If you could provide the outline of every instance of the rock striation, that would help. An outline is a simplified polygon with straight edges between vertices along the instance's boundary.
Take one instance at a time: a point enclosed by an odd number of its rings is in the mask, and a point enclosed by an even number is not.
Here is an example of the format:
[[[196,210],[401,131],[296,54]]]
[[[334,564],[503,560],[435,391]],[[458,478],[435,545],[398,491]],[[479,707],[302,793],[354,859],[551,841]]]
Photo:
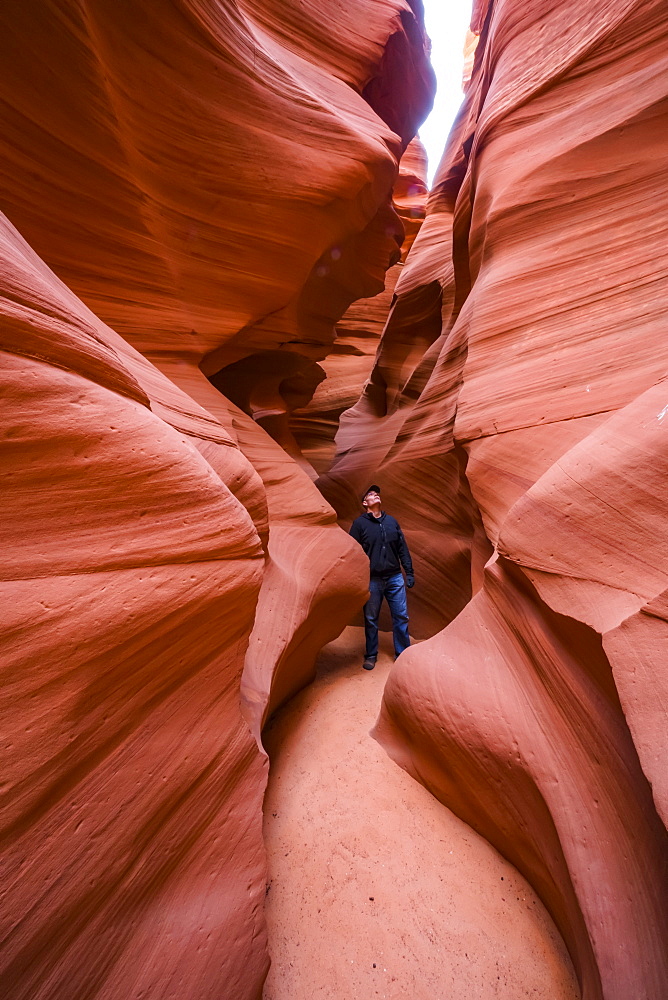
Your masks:
[[[319,482],[344,519],[352,516],[361,484],[378,480],[414,551],[418,584],[411,594],[415,633],[429,639],[403,654],[390,675],[375,736],[404,767],[517,865],[545,901],[568,945],[586,1000],[660,999],[668,991],[666,860],[666,525],[666,369],[665,324],[667,217],[665,196],[668,22],[664,5],[653,0],[536,3],[478,2],[472,27],[479,36],[471,80],[430,196],[427,215],[401,276],[374,368],[361,399],[342,417],[333,467]],[[406,331],[413,334],[414,356],[405,355]]]
[[[307,462],[313,474],[322,474],[329,470],[336,452],[335,438],[342,413],[354,405],[374,365],[375,356],[393,298],[395,287],[410,249],[424,218],[428,191],[426,185],[427,165],[426,154],[419,140],[414,138],[402,156],[392,196],[393,206],[402,221],[405,234],[401,250],[401,259],[386,272],[384,290],[373,296],[355,301],[336,325],[336,337],[326,358],[317,366],[320,372],[318,383],[306,405],[297,405],[289,413],[289,429],[294,439],[293,451]]]
[[[139,996],[164,999],[259,998],[268,963],[263,909],[266,869],[260,831],[267,760],[256,739],[268,714],[311,678],[316,650],[339,632],[366,595],[365,559],[289,450],[281,406],[313,388],[314,367],[330,351],[335,323],[352,300],[379,290],[404,234],[390,200],[400,157],[429,106],[433,85],[419,2],[357,0],[327,12],[315,1],[170,2],[42,1],[4,4],[0,17],[1,148],[0,311],[7,493],[3,509],[3,732],[7,740],[3,813],[3,985],[10,1000],[82,1000]]]
[[[263,912],[264,866],[260,819],[265,763],[239,710],[239,682],[263,574],[267,516],[261,480],[224,428],[88,310],[3,219],[0,240],[0,296],[4,417],[3,463],[9,485],[3,504],[3,646],[2,731],[6,742],[2,818],[3,886],[3,984],[9,997],[213,996],[225,981],[235,995],[249,995],[267,969]]]
[[[391,669],[375,734],[391,756],[518,868],[545,904],[570,952],[584,1000],[663,1000],[668,992],[666,907],[668,551],[666,525],[665,169],[668,25],[662,0],[477,0],[467,49],[466,94],[418,234],[424,190],[415,132],[434,90],[419,0],[355,0],[325,7],[319,0],[113,0],[13,0],[0,11],[0,347],[3,408],[2,726],[6,755],[2,805],[2,980],[9,1000],[258,999],[268,970],[261,808],[268,764],[259,739],[268,716],[313,678],[316,651],[341,631],[366,597],[367,561],[338,525],[357,512],[359,488],[376,479],[409,537],[419,582],[411,597],[416,644]],[[351,398],[351,378],[365,389],[341,418],[330,466],[335,420]],[[393,266],[397,285],[374,300]],[[405,233],[413,249],[400,264]]]

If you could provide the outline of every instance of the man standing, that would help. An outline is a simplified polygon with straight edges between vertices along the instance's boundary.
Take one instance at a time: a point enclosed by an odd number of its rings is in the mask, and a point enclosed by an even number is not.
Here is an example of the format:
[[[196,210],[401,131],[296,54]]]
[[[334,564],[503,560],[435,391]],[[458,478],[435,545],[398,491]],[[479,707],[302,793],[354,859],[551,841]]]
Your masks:
[[[387,601],[392,618],[395,658],[410,645],[405,584],[401,571],[402,565],[406,575],[406,587],[411,588],[414,584],[414,578],[411,557],[403,534],[397,520],[381,509],[380,491],[378,485],[371,485],[361,499],[365,512],[354,520],[349,533],[362,546],[370,561],[370,596],[364,608],[366,647],[363,669],[371,670],[375,667],[378,651],[378,620],[383,596]]]

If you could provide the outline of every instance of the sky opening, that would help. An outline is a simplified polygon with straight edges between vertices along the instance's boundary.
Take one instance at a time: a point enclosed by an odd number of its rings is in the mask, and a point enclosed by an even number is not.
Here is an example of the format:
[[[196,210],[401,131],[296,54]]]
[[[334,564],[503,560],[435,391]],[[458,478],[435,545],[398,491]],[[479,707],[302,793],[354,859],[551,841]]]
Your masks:
[[[437,78],[437,91],[433,110],[418,131],[428,157],[428,185],[431,187],[451,126],[463,99],[462,84],[462,75],[464,60],[463,52],[467,31],[471,18],[472,0],[423,0],[426,28],[432,43],[431,61]]]

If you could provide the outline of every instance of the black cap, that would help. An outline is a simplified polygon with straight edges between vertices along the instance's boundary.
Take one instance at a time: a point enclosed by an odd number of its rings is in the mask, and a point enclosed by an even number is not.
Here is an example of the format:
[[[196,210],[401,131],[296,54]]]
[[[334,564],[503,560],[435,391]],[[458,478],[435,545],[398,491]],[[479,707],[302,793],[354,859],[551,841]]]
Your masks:
[[[372,492],[377,492],[380,496],[380,487],[375,484],[371,484],[367,489],[363,495],[361,500],[365,500],[368,494]]]

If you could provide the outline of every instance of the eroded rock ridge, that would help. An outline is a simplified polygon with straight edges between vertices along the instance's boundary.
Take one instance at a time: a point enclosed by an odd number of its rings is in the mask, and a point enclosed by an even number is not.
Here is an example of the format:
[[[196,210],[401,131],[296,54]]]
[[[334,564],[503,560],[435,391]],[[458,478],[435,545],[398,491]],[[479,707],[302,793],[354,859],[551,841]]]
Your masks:
[[[255,740],[268,713],[310,679],[316,650],[340,632],[366,592],[365,561],[309,478],[282,446],[281,384],[300,394],[334,339],[334,324],[352,300],[382,290],[385,269],[397,259],[404,231],[390,200],[400,157],[430,105],[433,84],[419,2],[358,0],[326,7],[314,2],[40,0],[3,5],[0,20],[1,133],[0,318],[7,483],[2,520],[3,704],[3,989],[12,1000],[148,997],[181,1000],[259,998],[268,963],[264,917],[265,865],[260,823],[267,760]],[[242,372],[228,398],[216,388],[235,365]]]
[[[667,699],[668,473],[665,315],[668,220],[665,192],[668,43],[665,5],[652,0],[554,3],[480,0],[471,25],[479,37],[471,79],[428,202],[427,216],[402,272],[373,371],[359,403],[342,416],[336,459],[320,485],[344,520],[354,515],[361,487],[376,480],[409,537],[420,585],[412,593],[412,623],[424,642],[403,654],[389,678],[376,735],[392,756],[519,867],[543,898],[568,944],[586,1000],[660,999],[668,988],[666,939]]]

